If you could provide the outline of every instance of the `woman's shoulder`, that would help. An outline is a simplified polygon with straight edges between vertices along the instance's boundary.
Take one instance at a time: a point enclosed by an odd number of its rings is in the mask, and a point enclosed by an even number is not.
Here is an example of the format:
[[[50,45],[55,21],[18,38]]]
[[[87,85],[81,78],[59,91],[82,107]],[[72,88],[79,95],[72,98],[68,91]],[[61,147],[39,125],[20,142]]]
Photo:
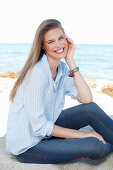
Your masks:
[[[37,79],[37,80],[41,78],[42,80],[44,77],[44,73],[43,69],[41,65],[42,64],[38,62],[36,63],[35,64],[32,68],[27,71],[29,72],[27,72],[23,82],[23,86],[25,83],[25,86],[27,81],[27,85],[30,80],[32,80],[32,81]]]
[[[39,61],[36,63],[35,64],[31,70],[30,72],[33,74],[38,74],[36,75],[44,74],[44,66],[42,61]]]
[[[44,72],[46,68],[46,72],[47,70],[47,61],[45,60],[47,60],[44,55],[43,55],[41,59],[35,63],[35,64],[32,69],[33,72],[40,72],[38,73],[43,72]]]

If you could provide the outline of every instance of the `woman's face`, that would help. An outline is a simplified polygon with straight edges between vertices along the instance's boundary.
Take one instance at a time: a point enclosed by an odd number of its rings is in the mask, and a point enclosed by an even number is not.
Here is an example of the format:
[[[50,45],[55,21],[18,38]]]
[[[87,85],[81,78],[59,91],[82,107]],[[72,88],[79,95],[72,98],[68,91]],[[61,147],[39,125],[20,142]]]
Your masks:
[[[64,33],[63,33],[62,29],[58,28],[53,28],[55,29],[49,30],[49,31],[45,33],[44,38],[44,44],[43,48],[45,51],[45,53],[47,57],[47,58],[51,59],[50,58],[57,60],[60,60],[66,56],[68,48],[68,44]]]

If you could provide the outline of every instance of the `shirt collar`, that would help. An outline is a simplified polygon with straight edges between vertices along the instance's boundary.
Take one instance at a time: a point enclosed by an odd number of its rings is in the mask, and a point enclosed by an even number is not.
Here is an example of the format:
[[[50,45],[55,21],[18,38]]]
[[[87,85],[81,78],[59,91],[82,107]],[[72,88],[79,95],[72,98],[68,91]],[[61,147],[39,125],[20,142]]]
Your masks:
[[[62,68],[61,61],[58,67],[57,77],[56,77],[55,81],[53,80],[56,84],[57,83],[63,74],[62,72]],[[49,73],[52,79],[52,74],[50,68],[48,61],[48,60],[45,54],[42,56],[42,60],[44,63],[44,65],[48,67]]]

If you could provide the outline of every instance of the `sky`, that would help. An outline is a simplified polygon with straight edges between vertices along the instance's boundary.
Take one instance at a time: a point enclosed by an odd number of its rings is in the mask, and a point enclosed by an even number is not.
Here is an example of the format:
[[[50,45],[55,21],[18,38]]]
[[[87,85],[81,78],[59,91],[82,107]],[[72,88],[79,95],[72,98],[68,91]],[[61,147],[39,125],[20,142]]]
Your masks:
[[[55,0],[0,0],[0,43],[32,43],[35,33],[39,25],[43,20],[51,18],[57,19],[61,22],[66,34],[77,44],[113,44],[113,0]]]

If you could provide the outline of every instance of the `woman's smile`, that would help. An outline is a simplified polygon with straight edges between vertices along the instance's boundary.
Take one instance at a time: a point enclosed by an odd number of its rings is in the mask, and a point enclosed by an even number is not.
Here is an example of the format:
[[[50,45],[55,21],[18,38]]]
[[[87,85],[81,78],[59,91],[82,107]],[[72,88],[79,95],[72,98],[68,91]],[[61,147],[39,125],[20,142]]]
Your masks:
[[[58,54],[62,54],[64,52],[64,48],[54,51]]]

